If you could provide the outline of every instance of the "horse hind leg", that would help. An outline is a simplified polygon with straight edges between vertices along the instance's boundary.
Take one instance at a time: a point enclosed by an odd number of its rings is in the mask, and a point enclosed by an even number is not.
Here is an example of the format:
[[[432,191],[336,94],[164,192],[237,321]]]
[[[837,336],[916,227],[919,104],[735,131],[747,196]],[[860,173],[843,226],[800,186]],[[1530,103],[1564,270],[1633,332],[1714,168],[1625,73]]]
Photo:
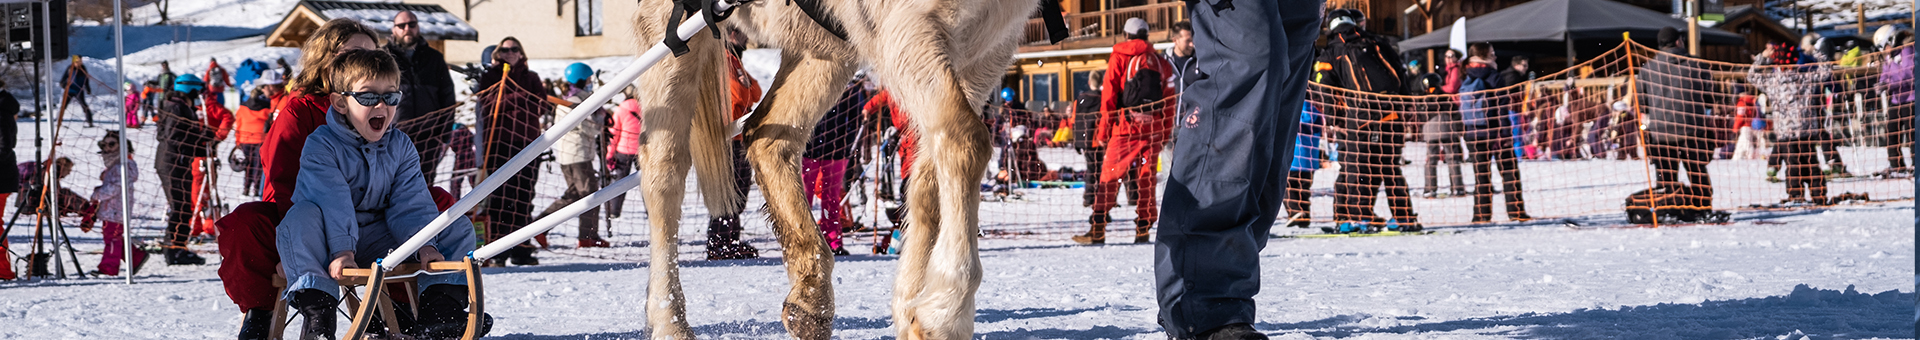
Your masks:
[[[956,74],[949,49],[947,30],[929,15],[908,13],[892,13],[878,31],[891,33],[880,40],[877,52],[888,57],[871,59],[890,84],[904,111],[918,124],[925,159],[920,165],[932,165],[921,174],[930,173],[937,191],[933,197],[915,196],[909,198],[913,210],[938,204],[935,234],[931,235],[921,287],[911,299],[906,315],[895,315],[897,319],[908,321],[901,338],[962,339],[972,337],[975,296],[982,275],[977,253],[978,183],[985,170],[989,149],[987,129],[967,102],[966,88],[970,84]]]
[[[795,49],[783,51],[781,72],[776,75],[772,89],[750,122],[749,145],[745,153],[756,171],[782,249],[792,287],[782,309],[782,321],[791,336],[800,339],[827,339],[831,337],[834,312],[834,299],[831,278],[833,256],[813,219],[802,186],[799,158],[812,134],[813,128],[827,109],[832,106],[851,75],[852,69],[846,63]]]

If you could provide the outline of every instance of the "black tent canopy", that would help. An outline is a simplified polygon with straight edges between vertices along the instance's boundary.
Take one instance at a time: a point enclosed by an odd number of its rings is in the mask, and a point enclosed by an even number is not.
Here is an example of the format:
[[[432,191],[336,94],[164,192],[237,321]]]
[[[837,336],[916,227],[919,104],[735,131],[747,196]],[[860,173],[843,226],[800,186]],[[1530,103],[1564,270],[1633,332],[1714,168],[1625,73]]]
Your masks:
[[[1598,39],[1618,40],[1623,32],[1628,32],[1634,40],[1651,45],[1658,31],[1666,26],[1684,30],[1687,26],[1685,20],[1663,13],[1609,0],[1536,0],[1468,19],[1466,38],[1470,42],[1525,43],[1536,46],[1546,42],[1562,42],[1571,52],[1575,40]],[[1446,48],[1450,41],[1452,26],[1448,25],[1432,32],[1400,42],[1397,46],[1403,51],[1413,51],[1433,48]],[[1701,43],[1705,45],[1736,45],[1745,43],[1745,38],[1733,33],[1711,28],[1701,27]]]

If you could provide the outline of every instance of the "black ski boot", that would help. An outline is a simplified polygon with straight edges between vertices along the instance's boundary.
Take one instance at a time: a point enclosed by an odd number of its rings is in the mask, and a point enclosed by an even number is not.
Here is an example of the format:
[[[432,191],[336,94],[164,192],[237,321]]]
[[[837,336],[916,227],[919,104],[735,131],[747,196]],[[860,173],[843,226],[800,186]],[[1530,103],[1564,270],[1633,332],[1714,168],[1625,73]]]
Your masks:
[[[1203,332],[1197,335],[1196,339],[1205,340],[1265,340],[1270,338],[1252,328],[1249,324],[1241,323],[1237,323],[1219,327],[1214,329]]]
[[[337,308],[338,300],[327,293],[314,289],[303,289],[294,293],[288,305],[303,317],[301,340],[309,340],[326,339],[331,340],[336,338]]]
[[[509,251],[509,262],[514,265],[526,266],[537,265],[539,264],[538,259],[532,256],[536,248],[522,246],[518,246]]]
[[[272,311],[267,309],[251,309],[246,312],[239,332],[238,339],[243,340],[265,340],[270,338],[269,334],[275,321],[272,316]]]
[[[707,255],[708,260],[733,260],[758,258],[757,249],[748,244],[740,241],[740,233],[743,228],[739,226],[739,221],[737,216],[710,219],[707,235],[708,236]]]
[[[409,328],[407,333],[423,340],[436,339],[458,339],[463,337],[467,323],[467,311],[468,287],[461,285],[434,285],[423,290],[420,295],[420,308],[416,326]],[[482,314],[481,321],[476,333],[476,337],[483,337],[489,332],[492,325],[492,317],[488,314]]]
[[[168,265],[203,265],[207,262],[201,257],[189,250],[177,248],[171,248],[166,250],[166,260]]]

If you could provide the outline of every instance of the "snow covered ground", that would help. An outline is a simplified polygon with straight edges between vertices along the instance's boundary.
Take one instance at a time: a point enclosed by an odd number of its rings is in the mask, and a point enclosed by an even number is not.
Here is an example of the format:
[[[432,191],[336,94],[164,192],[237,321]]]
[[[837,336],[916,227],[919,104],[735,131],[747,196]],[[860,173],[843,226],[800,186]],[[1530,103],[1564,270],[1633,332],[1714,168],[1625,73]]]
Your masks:
[[[1528,225],[1465,226],[1470,198],[1415,199],[1416,210],[1442,233],[1424,236],[1341,239],[1275,238],[1263,254],[1259,329],[1282,339],[1331,338],[1675,338],[1913,338],[1915,313],[1914,202],[1910,200],[1771,213],[1745,212],[1734,224],[1651,229],[1612,226],[1624,196],[1645,186],[1644,163],[1632,161],[1524,162],[1530,211],[1544,222]],[[979,339],[1157,339],[1150,246],[1126,244],[1082,248],[1063,239],[1083,230],[1087,211],[1078,205],[1079,189],[1028,189],[1018,201],[982,203],[982,228],[997,236],[982,241],[985,276],[979,295]],[[0,282],[0,339],[192,339],[232,337],[240,318],[220,287],[214,244],[194,245],[212,264],[171,268],[155,257],[133,286],[102,278]],[[644,338],[647,247],[643,206],[634,194],[623,217],[606,224],[616,247],[602,250],[571,249],[574,227],[563,225],[553,232],[555,248],[542,254],[543,266],[486,269],[490,312],[498,319],[494,339]],[[755,339],[784,337],[777,314],[787,286],[777,244],[764,219],[748,218],[747,241],[762,248],[765,259],[704,262],[699,193],[689,191],[679,246],[691,324],[705,338]],[[891,256],[856,255],[840,258],[834,271],[837,305],[836,336],[853,339],[890,338],[889,294],[896,264]],[[298,49],[265,47],[261,37],[223,41],[179,42],[128,52],[126,73],[135,81],[153,78],[161,61],[171,61],[177,73],[201,73],[210,57],[232,68],[243,59],[298,61]],[[277,23],[293,0],[205,0],[177,2],[170,16],[179,23],[259,28]],[[1784,197],[1779,184],[1767,183],[1759,161],[1716,161],[1709,166],[1720,188],[1714,206],[1725,210]],[[148,241],[161,234],[164,205],[152,167],[153,129],[130,130],[142,173],[131,213],[135,237]],[[101,169],[91,145],[105,130],[81,128],[71,115],[59,141],[79,165],[65,186],[86,194]],[[1877,199],[1913,197],[1912,180],[1850,179],[1836,182],[1834,192],[1867,192]],[[67,228],[85,270],[94,268],[102,248],[100,234]],[[1885,168],[1879,149],[1845,147],[1841,151],[1856,174]],[[778,50],[752,50],[745,57],[749,72],[769,87]],[[543,169],[534,206],[544,207],[563,190],[557,168]],[[1049,166],[1083,168],[1081,157],[1066,149],[1042,149]],[[552,78],[574,60],[533,60],[530,68]],[[85,59],[97,79],[113,81],[112,60]],[[622,57],[579,60],[608,73],[626,65]],[[96,110],[110,113],[118,99],[105,94],[88,99]],[[33,240],[30,226],[3,235],[17,247]],[[151,7],[134,8],[130,22],[140,24],[158,20]],[[848,247],[862,254],[872,244],[871,234],[850,236]],[[1403,166],[1412,187],[1424,186],[1421,166]],[[1313,200],[1316,217],[1326,219],[1332,201],[1323,195]],[[1314,189],[1327,191],[1337,171],[1319,171]],[[223,170],[222,192],[238,193],[236,174]],[[1552,221],[1565,216],[1587,222],[1585,228],[1570,228]],[[30,141],[15,148],[24,162],[36,154]],[[17,121],[24,141],[35,132],[31,121]],[[1406,159],[1423,160],[1425,147],[1409,146]],[[1113,210],[1116,220],[1132,219],[1131,206]],[[749,197],[749,208],[764,204],[757,189]],[[227,193],[229,206],[252,200]],[[1274,233],[1288,235],[1316,232],[1281,228]],[[12,91],[30,103],[20,81]],[[871,219],[869,205],[854,216]]]
[[[1717,226],[1571,229],[1559,225],[1465,230],[1422,236],[1345,239],[1273,239],[1263,254],[1258,329],[1282,339],[1337,338],[1411,339],[1588,338],[1682,339],[1911,338],[1914,306],[1913,207],[1910,201],[1886,205],[1841,207],[1815,213]],[[1157,339],[1150,246],[1127,244],[1087,247],[1055,241],[988,239],[981,244],[986,273],[978,298],[978,339]],[[109,279],[0,282],[0,339],[116,338],[191,339],[231,337],[240,315],[223,294],[213,265],[170,267],[155,262],[133,286]],[[635,262],[548,255],[541,266],[486,269],[488,309],[498,319],[493,339],[597,339],[644,338],[645,266]],[[705,338],[754,339],[783,337],[777,313],[788,284],[775,250],[766,259],[741,261],[682,261],[689,317],[695,331]],[[857,255],[839,258],[834,274],[837,303],[836,336],[852,339],[890,338],[888,303],[895,263],[890,256]],[[680,258],[698,259],[702,246],[683,242]],[[752,241],[767,248],[774,244],[763,234]],[[695,238],[698,228],[688,228],[683,238]]]

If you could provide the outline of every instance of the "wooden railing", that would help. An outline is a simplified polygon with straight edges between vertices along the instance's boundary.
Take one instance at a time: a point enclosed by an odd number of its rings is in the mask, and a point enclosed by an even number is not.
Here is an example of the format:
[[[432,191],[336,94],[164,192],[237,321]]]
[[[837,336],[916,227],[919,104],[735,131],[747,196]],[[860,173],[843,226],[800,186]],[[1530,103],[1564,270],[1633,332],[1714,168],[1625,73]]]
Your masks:
[[[1187,19],[1185,3],[1180,2],[1167,2],[1103,11],[1067,14],[1063,16],[1070,33],[1069,38],[1064,42],[1123,36],[1122,29],[1127,18],[1143,18],[1151,27],[1150,32],[1159,33],[1166,31],[1173,23]],[[1044,21],[1038,18],[1030,20],[1027,24],[1022,42],[1023,46],[1049,45]]]

